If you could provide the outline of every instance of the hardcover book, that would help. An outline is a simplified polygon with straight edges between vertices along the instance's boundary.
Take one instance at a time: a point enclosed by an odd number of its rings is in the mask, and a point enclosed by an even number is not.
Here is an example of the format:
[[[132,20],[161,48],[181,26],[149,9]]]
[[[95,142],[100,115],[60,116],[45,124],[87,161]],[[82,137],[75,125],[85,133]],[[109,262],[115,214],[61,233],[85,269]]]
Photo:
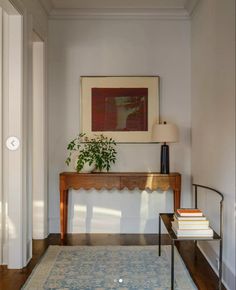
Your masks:
[[[185,217],[180,218],[175,215],[174,216],[174,221],[178,222],[180,225],[180,223],[183,224],[208,224],[209,226],[209,221],[207,220],[205,216],[201,217],[200,216],[201,219],[198,218],[200,217],[189,218],[187,216],[187,220]],[[202,219],[203,218],[205,219]]]
[[[176,235],[176,236],[181,237],[213,237],[213,231],[210,227],[207,229],[179,229],[175,227],[176,226],[172,224],[172,228]]]
[[[181,216],[177,213],[176,212],[174,216],[177,220],[182,221],[188,221],[186,220],[194,221],[192,220],[196,221],[199,220],[197,221],[202,220],[207,220],[205,216],[204,215],[202,216]]]
[[[180,208],[182,209],[177,209],[177,213],[181,216],[203,216],[203,215],[202,211],[198,209],[186,208]]]
[[[191,220],[190,222],[183,222],[185,223],[181,222],[175,221],[173,222],[172,223],[172,227],[175,227],[177,229],[208,229],[209,227],[209,221],[207,221],[202,223],[196,222],[198,223],[194,222],[192,224]]]

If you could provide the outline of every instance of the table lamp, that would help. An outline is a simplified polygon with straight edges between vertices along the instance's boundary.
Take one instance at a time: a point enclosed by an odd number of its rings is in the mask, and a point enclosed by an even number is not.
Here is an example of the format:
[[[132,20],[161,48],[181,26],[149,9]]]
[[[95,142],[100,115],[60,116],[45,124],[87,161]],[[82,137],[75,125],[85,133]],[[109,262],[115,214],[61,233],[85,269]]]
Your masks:
[[[161,147],[161,157],[160,172],[163,174],[169,174],[169,146],[165,143],[171,143],[178,142],[178,129],[176,125],[172,124],[168,124],[165,122],[161,123],[163,124],[156,123],[153,125],[152,134],[152,140],[156,142],[160,142],[164,143]]]

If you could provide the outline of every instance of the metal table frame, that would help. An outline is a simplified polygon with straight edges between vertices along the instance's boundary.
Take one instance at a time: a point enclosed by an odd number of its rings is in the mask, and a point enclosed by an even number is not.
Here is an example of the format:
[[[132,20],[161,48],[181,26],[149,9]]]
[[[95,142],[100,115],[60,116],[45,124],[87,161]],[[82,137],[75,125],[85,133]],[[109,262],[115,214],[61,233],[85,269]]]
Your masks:
[[[162,220],[168,232],[168,234],[171,240],[171,290],[175,289],[174,288],[174,251],[175,241],[187,241],[191,240],[195,242],[196,245],[198,240],[199,241],[209,241],[218,240],[219,242],[219,278],[218,289],[221,290],[222,288],[222,266],[223,244],[223,203],[224,197],[222,193],[210,187],[197,184],[193,184],[195,197],[195,208],[197,208],[198,204],[198,188],[203,188],[211,191],[216,193],[221,196],[220,205],[220,231],[219,236],[214,230],[214,234],[212,238],[206,238],[194,237],[190,238],[184,237],[177,237],[172,229],[171,225],[171,221],[173,220],[174,213],[160,213],[159,216],[159,230],[158,234],[159,238],[159,256],[161,256],[161,222]]]

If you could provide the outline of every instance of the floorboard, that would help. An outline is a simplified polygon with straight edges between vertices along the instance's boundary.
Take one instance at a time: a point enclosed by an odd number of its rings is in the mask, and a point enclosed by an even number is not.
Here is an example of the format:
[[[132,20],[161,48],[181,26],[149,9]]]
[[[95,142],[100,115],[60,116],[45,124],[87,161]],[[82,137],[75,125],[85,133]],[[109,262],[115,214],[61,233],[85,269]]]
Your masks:
[[[65,241],[61,242],[59,234],[50,234],[48,238],[44,240],[33,240],[33,256],[29,264],[23,270],[10,270],[5,267],[0,267],[0,290],[17,290],[21,288],[42,256],[45,252],[49,245],[127,245],[158,245],[158,239],[157,235],[151,234],[144,235],[136,234],[68,234]],[[218,287],[218,280],[216,275],[198,248],[196,248],[193,242],[178,242],[176,245],[194,281],[200,290],[216,290]],[[170,244],[170,241],[167,235],[162,235],[162,244]],[[226,290],[223,286],[222,290]]]

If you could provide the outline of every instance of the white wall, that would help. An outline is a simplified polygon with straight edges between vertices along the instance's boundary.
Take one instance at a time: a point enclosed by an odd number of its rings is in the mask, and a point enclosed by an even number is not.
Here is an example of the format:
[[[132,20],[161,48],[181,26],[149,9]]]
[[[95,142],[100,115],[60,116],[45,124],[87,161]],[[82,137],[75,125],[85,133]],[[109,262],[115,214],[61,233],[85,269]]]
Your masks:
[[[45,88],[45,51],[44,42],[34,33],[33,52],[33,122],[33,167],[33,193],[32,191],[33,199],[33,239],[43,239],[47,237],[48,233],[48,220],[47,215],[48,211],[47,204],[48,197],[47,186],[47,163],[46,154],[47,150],[46,137],[46,111]]]
[[[216,0],[215,1],[207,0],[199,3],[192,20],[192,173],[194,182],[211,186],[221,191],[225,195],[224,208],[224,251],[223,255],[224,267],[224,279],[231,290],[235,289],[235,172],[235,57],[235,1],[231,0],[226,1]],[[218,220],[217,211],[217,204],[212,197],[206,197],[201,201],[207,213],[215,226]],[[202,243],[201,247],[210,260],[212,265],[216,267],[216,257],[218,253],[218,249],[215,244],[209,243]]]
[[[49,165],[49,224],[51,233],[59,232],[59,173],[68,169],[65,165],[67,143],[79,133],[80,107],[80,76],[99,75],[160,75],[161,79],[160,109],[162,119],[177,124],[180,129],[180,143],[170,145],[171,151],[171,171],[176,171],[182,173],[182,206],[189,206],[191,201],[190,192],[190,123],[190,22],[186,20],[156,20],[134,19],[80,20],[50,20],[49,25]],[[172,194],[150,193],[136,191],[132,193],[127,191],[119,192],[114,190],[110,192],[103,191],[101,192],[80,190],[80,194],[72,194],[69,203],[69,232],[77,232],[156,233],[158,211],[172,211]],[[149,144],[145,145],[118,145],[118,161],[111,171],[159,171],[160,145]]]

